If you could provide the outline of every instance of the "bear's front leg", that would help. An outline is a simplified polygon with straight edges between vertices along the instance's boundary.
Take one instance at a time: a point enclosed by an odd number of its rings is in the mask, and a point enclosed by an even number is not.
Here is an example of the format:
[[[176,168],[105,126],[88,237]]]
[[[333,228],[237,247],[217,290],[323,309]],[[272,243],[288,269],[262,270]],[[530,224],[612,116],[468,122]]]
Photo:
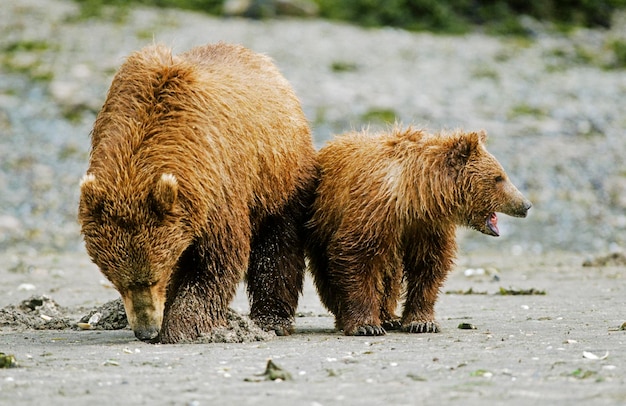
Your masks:
[[[245,249],[207,250],[203,247],[195,246],[189,248],[180,259],[178,272],[173,275],[169,288],[160,335],[160,342],[165,343],[173,343],[193,341],[202,336],[209,335],[215,327],[227,326],[226,316],[228,312],[228,307],[235,295],[237,286],[242,277],[245,267],[245,260],[241,255],[237,256],[226,257],[224,253],[232,254],[243,251],[246,255]]]
[[[176,343],[193,341],[202,336],[209,335],[214,328],[227,325],[226,318],[227,306],[223,305],[225,298],[215,292],[207,294],[206,289],[194,282],[190,281],[183,283],[171,298],[171,304],[166,306],[160,337],[160,343]]]
[[[416,241],[428,241],[428,244],[416,244],[406,249],[404,260],[404,272],[407,284],[407,294],[402,317],[402,330],[411,333],[438,333],[441,329],[435,318],[434,308],[441,287],[453,264],[453,260],[456,247],[454,237],[446,238],[439,236],[431,236],[424,239],[416,239]]]
[[[402,326],[400,317],[396,315],[396,309],[401,295],[402,285],[401,287],[402,274],[402,270],[400,266],[389,269],[387,274],[383,278],[384,293],[382,296],[382,300],[380,316],[383,328],[388,331],[393,330],[399,330]]]

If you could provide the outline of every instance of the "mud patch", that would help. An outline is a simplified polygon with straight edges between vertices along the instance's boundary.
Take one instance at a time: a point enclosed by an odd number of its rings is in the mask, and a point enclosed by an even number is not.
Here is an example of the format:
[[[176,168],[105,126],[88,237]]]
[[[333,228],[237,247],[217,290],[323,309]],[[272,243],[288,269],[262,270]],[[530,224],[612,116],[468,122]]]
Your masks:
[[[59,305],[52,299],[44,294],[39,296],[33,296],[21,302],[17,305],[10,305],[0,309],[0,327],[8,327],[20,330],[30,329],[43,330],[60,330],[70,328],[72,322],[70,318],[66,316],[68,310]]]
[[[250,319],[246,316],[243,316],[230,308],[227,317],[228,326],[224,327],[215,328],[210,335],[200,337],[192,342],[195,343],[240,343],[271,340],[277,336],[274,332],[267,332],[260,328]]]
[[[78,327],[82,329],[109,330],[116,330],[128,328],[128,323],[123,303],[121,299],[118,299],[108,302],[103,305],[92,310],[86,315],[81,318],[77,324]]]
[[[210,335],[203,336],[187,343],[239,343],[270,340],[275,337],[274,333],[266,332],[260,328],[249,318],[241,315],[230,308],[227,317],[228,326],[214,329]],[[120,299],[116,299],[88,312],[76,325],[84,329],[107,330],[113,330],[129,328],[123,303]]]
[[[18,330],[53,330],[76,329],[101,330],[116,330],[129,328],[124,308],[121,299],[111,301],[91,310],[77,322],[70,315],[75,314],[68,309],[59,305],[51,298],[45,295],[33,296],[21,302],[17,305],[10,305],[0,309],[0,327]],[[214,329],[210,335],[203,336],[188,343],[240,343],[270,340],[277,336],[272,332],[266,332],[259,327],[249,318],[229,309],[227,316],[227,326]]]

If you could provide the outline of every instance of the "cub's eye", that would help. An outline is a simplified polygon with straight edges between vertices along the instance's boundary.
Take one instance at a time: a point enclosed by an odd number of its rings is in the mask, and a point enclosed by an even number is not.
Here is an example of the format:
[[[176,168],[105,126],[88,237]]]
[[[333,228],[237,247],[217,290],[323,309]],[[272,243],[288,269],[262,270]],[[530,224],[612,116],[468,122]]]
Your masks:
[[[495,182],[498,183],[499,183],[504,181],[504,177],[499,175],[495,177]]]

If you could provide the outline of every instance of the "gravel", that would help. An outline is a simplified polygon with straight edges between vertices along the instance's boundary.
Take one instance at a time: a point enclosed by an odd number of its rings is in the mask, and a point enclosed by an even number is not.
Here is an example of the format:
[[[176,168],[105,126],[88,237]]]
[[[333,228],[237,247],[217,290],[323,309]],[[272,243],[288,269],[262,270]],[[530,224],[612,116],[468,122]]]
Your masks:
[[[84,251],[76,218],[79,181],[87,166],[90,129],[112,78],[125,55],[155,41],[171,45],[177,53],[207,42],[236,42],[273,57],[298,94],[314,129],[315,143],[319,148],[331,135],[362,126],[384,127],[379,117],[389,117],[436,131],[442,128],[486,129],[490,136],[489,147],[534,206],[528,219],[501,219],[502,238],[494,239],[466,230],[459,232],[462,250],[495,249],[505,254],[527,255],[559,250],[582,252],[614,252],[626,243],[626,117],[621,110],[626,94],[626,71],[613,68],[618,61],[610,46],[616,41],[626,41],[625,17],[610,30],[577,29],[567,34],[531,20],[525,22],[532,35],[528,39],[496,37],[475,33],[463,36],[446,36],[389,29],[365,29],[317,20],[280,19],[264,22],[233,18],[221,19],[197,13],[160,9],[134,8],[122,13],[110,11],[95,19],[83,18],[75,2],[55,0],[23,0],[4,5],[0,22],[0,250],[24,254]]]

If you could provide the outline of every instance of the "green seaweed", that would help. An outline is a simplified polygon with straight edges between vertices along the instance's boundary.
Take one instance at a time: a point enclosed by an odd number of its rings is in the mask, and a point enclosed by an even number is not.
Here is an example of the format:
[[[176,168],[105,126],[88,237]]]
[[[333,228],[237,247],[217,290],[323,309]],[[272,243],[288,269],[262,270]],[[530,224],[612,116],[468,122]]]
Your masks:
[[[2,352],[0,352],[0,368],[13,368],[18,366],[15,356],[10,354],[6,354]]]
[[[508,289],[501,287],[500,286],[499,292],[495,294],[506,296],[509,295],[545,295],[547,291],[533,288],[525,289],[514,289],[510,288]]]
[[[244,381],[249,382],[257,382],[265,380],[269,380],[273,381],[280,380],[282,381],[293,380],[292,375],[287,371],[283,369],[277,365],[270,359],[267,363],[264,373],[257,375],[260,378],[245,378]]]

